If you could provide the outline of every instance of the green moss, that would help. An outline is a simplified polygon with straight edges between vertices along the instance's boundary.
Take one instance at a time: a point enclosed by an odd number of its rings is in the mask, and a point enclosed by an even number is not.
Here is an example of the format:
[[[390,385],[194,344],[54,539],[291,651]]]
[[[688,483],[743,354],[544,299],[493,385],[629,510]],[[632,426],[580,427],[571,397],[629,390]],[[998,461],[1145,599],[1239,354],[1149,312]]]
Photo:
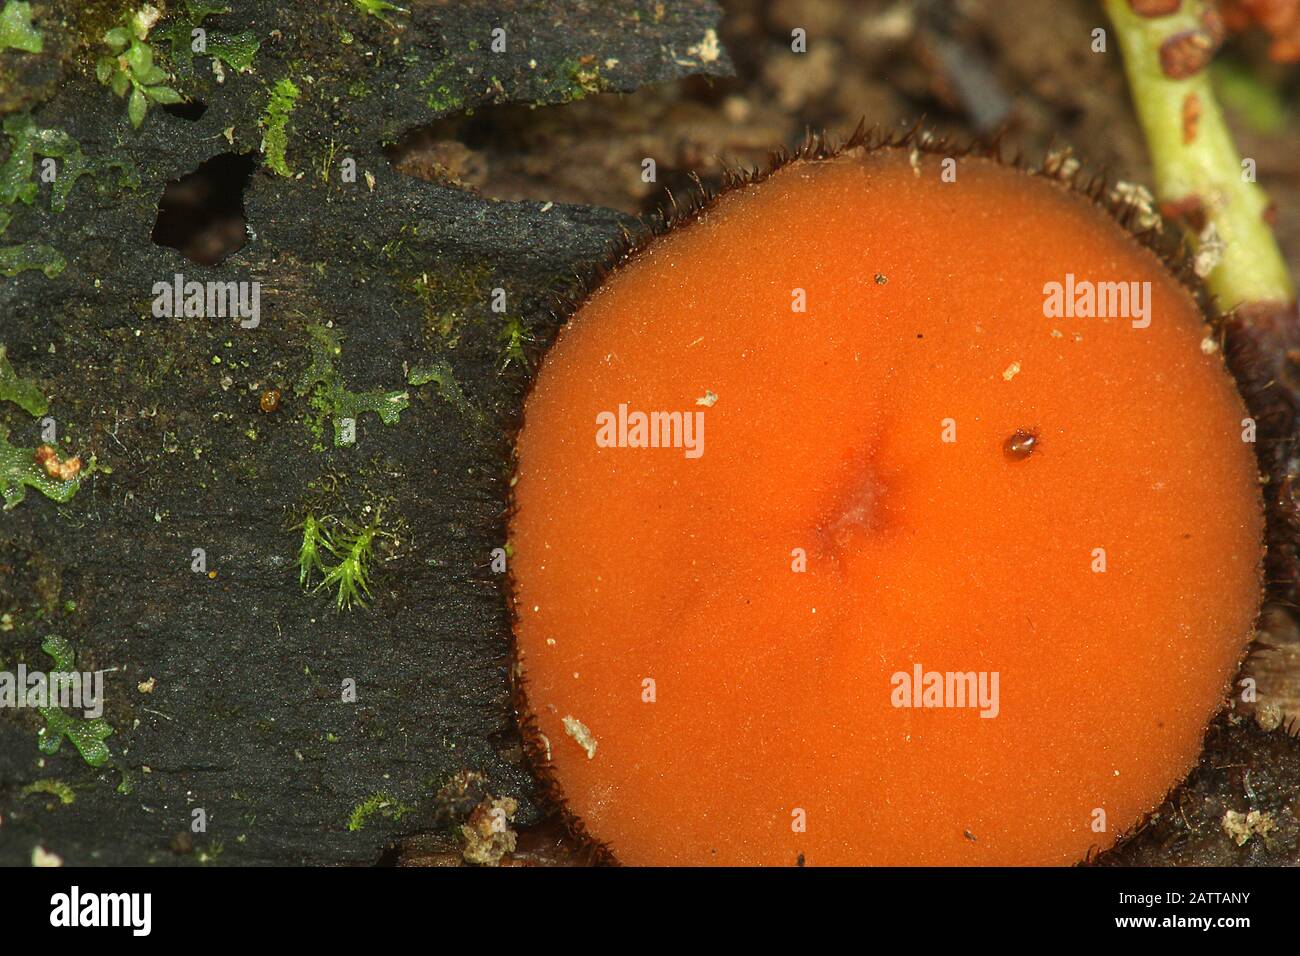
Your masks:
[[[59,252],[49,245],[35,243],[0,247],[0,274],[12,277],[23,271],[39,270],[48,278],[53,278],[60,274],[66,266],[66,261]]]
[[[503,369],[516,362],[525,369],[529,366],[524,344],[530,339],[521,320],[513,316],[508,319],[499,336],[500,341],[504,344],[505,354],[502,365]]]
[[[369,584],[370,565],[373,559],[374,540],[379,531],[379,514],[369,524],[362,526],[349,522],[327,541],[331,552],[340,559],[338,563],[325,569],[325,574],[317,589],[336,589],[336,602],[339,610],[351,609],[355,606],[365,607],[365,598],[370,597]]]
[[[586,66],[579,60],[568,58],[558,63],[556,84],[560,90],[562,102],[573,102],[604,91],[608,88],[608,83],[601,75],[597,65]]]
[[[170,41],[171,59],[178,72],[189,75],[193,67],[193,33],[208,17],[230,12],[229,7],[200,0],[186,0],[183,11],[177,11],[169,25],[157,31],[158,38]],[[206,36],[206,55],[216,58],[237,71],[250,71],[260,43],[251,31],[229,34],[213,29],[204,28]]]
[[[352,0],[354,7],[366,15],[373,16],[387,23],[392,24],[385,14],[392,12],[405,14],[409,11],[386,0]]]
[[[452,349],[458,345],[462,326],[472,311],[483,306],[487,299],[493,272],[486,265],[480,264],[441,273],[422,272],[407,281],[407,285],[424,306],[428,330],[442,345]]]
[[[279,80],[272,89],[261,120],[263,131],[262,150],[266,158],[266,165],[279,175],[285,177],[292,177],[294,173],[287,163],[288,123],[301,92],[298,86],[287,76]]]
[[[0,14],[0,53],[11,48],[31,53],[40,53],[44,49],[41,35],[31,24],[31,4],[20,0],[7,0]]]
[[[119,184],[134,188],[139,186],[139,176],[129,164],[116,157],[93,162],[86,157],[77,141],[58,128],[39,128],[29,114],[7,116],[3,124],[3,131],[9,142],[8,156],[0,166],[0,235],[8,228],[16,204],[33,205],[38,193],[38,185],[34,177],[36,156],[59,158],[64,162],[50,189],[50,210],[58,214],[63,211],[75,185],[83,175],[104,172],[115,167],[120,171]],[[27,270],[40,270],[50,279],[64,271],[66,262],[60,253],[47,244],[33,243],[0,247],[0,273],[10,277]]]
[[[467,417],[481,424],[485,421],[484,415],[466,396],[456,380],[450,364],[444,359],[431,364],[413,366],[408,376],[408,383],[413,386],[419,386],[430,383],[434,384],[440,396],[461,413]]]
[[[346,519],[319,520],[310,512],[299,527],[305,532],[299,554],[300,582],[305,588],[314,572],[322,577],[313,590],[335,590],[338,610],[349,610],[356,606],[365,607],[365,599],[370,596],[370,578],[375,539],[385,533],[381,528],[381,512],[377,509],[371,521],[365,525]],[[335,561],[322,560],[322,553],[330,555]]]
[[[50,190],[50,210],[56,213],[64,211],[74,186],[83,175],[92,174],[99,175],[114,169],[119,171],[118,186],[138,188],[140,180],[133,166],[120,157],[112,156],[99,160],[91,160],[85,155],[77,141],[60,129],[38,127],[29,115],[15,115],[5,118],[3,129],[10,143],[9,155],[0,167],[0,204],[11,206],[16,203],[32,205],[39,190],[34,175],[36,156],[59,158],[63,161]]]
[[[45,414],[48,409],[48,401],[36,382],[20,379],[7,358],[7,347],[0,343],[0,402],[12,402],[34,417],[39,417]]]
[[[447,82],[451,68],[451,64],[440,64],[419,82],[420,88],[427,91],[426,104],[434,113],[443,114],[453,112],[461,108],[463,99],[455,93],[451,84]]]
[[[112,727],[102,718],[85,719],[72,717],[57,707],[42,707],[37,709],[46,722],[46,726],[38,732],[38,746],[42,753],[52,755],[58,752],[65,738],[73,744],[87,764],[93,767],[103,766],[111,755],[103,740],[113,733]],[[55,662],[50,674],[75,672],[75,655],[69,641],[56,635],[49,635],[41,645],[43,651]]]
[[[324,574],[324,567],[321,556],[322,548],[328,549],[326,533],[313,513],[309,513],[298,527],[303,530],[303,539],[299,550],[300,584],[305,585],[314,571]]]
[[[29,784],[22,789],[21,794],[27,796],[41,794],[57,797],[63,805],[71,805],[75,800],[75,794],[72,788],[63,781],[55,779],[41,779]]]
[[[404,391],[373,390],[354,392],[344,387],[334,363],[341,354],[341,333],[318,324],[308,326],[311,362],[294,387],[299,396],[310,396],[309,403],[318,413],[311,425],[318,442],[322,440],[325,419],[332,420],[334,427],[334,443],[336,447],[347,444],[343,423],[345,419],[357,420],[366,412],[374,412],[386,426],[398,423],[401,414],[409,405],[409,394]]]
[[[412,809],[396,800],[385,793],[379,792],[368,797],[354,808],[349,816],[347,827],[348,832],[356,832],[362,829],[376,812],[389,819],[398,820]]]
[[[71,499],[79,489],[81,480],[93,471],[93,465],[83,469],[77,477],[64,481],[49,477],[35,461],[35,449],[11,445],[8,440],[9,428],[0,424],[0,496],[4,503],[4,510],[11,510],[24,500],[27,488],[33,488],[52,500],[62,503]]]

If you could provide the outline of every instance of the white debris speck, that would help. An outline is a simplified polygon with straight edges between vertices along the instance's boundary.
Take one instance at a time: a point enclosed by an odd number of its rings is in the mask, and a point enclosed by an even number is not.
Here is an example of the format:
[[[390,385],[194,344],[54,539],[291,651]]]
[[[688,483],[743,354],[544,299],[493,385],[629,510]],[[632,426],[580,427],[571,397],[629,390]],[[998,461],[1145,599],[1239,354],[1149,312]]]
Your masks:
[[[705,395],[696,399],[696,405],[707,407],[713,407],[716,403],[718,399],[718,395],[710,390],[706,390]]]
[[[1207,224],[1197,238],[1197,250],[1194,258],[1193,267],[1196,275],[1201,278],[1207,277],[1221,262],[1226,248],[1226,243],[1219,235],[1213,222]]]
[[[1116,183],[1111,192],[1112,200],[1129,205],[1136,211],[1135,224],[1143,229],[1152,229],[1159,233],[1162,229],[1163,222],[1157,211],[1154,196],[1147,188],[1139,184],[1121,181]]]
[[[591,732],[582,722],[571,716],[564,716],[563,723],[566,733],[571,737],[586,751],[588,759],[593,759],[597,748],[597,742]]]
[[[1218,351],[1219,346],[1217,340],[1212,336],[1206,336],[1200,343],[1201,350],[1204,354],[1209,355],[1213,354]]]
[[[687,49],[687,54],[696,58],[702,63],[708,64],[717,61],[720,55],[721,49],[716,31],[710,27],[706,32],[701,42]]]
[[[1011,381],[1021,370],[1021,366],[1019,362],[1012,362],[1002,374],[1005,381]]]
[[[1277,824],[1269,813],[1254,810],[1244,814],[1229,810],[1224,815],[1221,821],[1222,828],[1234,841],[1239,846],[1243,845],[1253,836],[1263,836],[1277,828]]]

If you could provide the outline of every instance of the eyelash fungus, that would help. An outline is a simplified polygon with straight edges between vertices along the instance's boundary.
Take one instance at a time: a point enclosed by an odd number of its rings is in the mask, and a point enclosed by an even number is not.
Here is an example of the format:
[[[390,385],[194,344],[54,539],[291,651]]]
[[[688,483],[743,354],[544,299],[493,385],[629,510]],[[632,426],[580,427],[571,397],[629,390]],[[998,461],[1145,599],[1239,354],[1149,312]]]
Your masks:
[[[1246,411],[1207,326],[1205,302],[1161,238],[1132,226],[1138,211],[1054,158],[1036,172],[915,133],[888,139],[859,130],[839,148],[815,139],[761,173],[733,174],[721,194],[691,198],[652,237],[623,249],[592,285],[540,365],[517,440],[510,529],[517,704],[538,772],[578,833],[607,860],[633,864],[1068,864],[1089,858],[1132,830],[1189,771],[1251,640],[1263,589],[1263,512]]]

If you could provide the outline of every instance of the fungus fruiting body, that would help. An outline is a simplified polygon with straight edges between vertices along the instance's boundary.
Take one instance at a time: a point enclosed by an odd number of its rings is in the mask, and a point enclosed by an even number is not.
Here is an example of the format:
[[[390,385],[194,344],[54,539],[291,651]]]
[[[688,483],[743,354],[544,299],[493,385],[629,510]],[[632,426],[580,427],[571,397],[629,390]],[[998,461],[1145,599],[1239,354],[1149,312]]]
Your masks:
[[[629,864],[1070,864],[1108,846],[1142,819],[1188,771],[1250,639],[1261,593],[1262,519],[1254,455],[1243,435],[1244,410],[1192,296],[1156,255],[1088,197],[1052,176],[1032,175],[980,156],[950,157],[910,145],[869,149],[855,141],[837,154],[814,152],[729,191],[623,259],[576,311],[545,358],[524,410],[510,530],[517,662],[523,705],[548,777],[584,831]]]

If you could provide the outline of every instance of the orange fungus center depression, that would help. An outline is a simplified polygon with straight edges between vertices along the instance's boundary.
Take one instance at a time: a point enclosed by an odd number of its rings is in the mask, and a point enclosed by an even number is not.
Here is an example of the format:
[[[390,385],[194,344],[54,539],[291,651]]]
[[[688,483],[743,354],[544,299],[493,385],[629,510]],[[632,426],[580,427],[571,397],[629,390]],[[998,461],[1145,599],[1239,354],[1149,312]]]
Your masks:
[[[956,159],[956,181],[945,181],[943,158],[900,149],[850,150],[833,159],[792,162],[763,182],[726,192],[693,221],[651,242],[605,280],[558,336],[525,407],[511,525],[518,672],[547,772],[584,830],[626,864],[1069,864],[1112,845],[1186,776],[1248,644],[1261,595],[1262,515],[1253,450],[1243,438],[1244,409],[1193,299],[1154,255],[1088,200],[1059,183],[977,158]]]

